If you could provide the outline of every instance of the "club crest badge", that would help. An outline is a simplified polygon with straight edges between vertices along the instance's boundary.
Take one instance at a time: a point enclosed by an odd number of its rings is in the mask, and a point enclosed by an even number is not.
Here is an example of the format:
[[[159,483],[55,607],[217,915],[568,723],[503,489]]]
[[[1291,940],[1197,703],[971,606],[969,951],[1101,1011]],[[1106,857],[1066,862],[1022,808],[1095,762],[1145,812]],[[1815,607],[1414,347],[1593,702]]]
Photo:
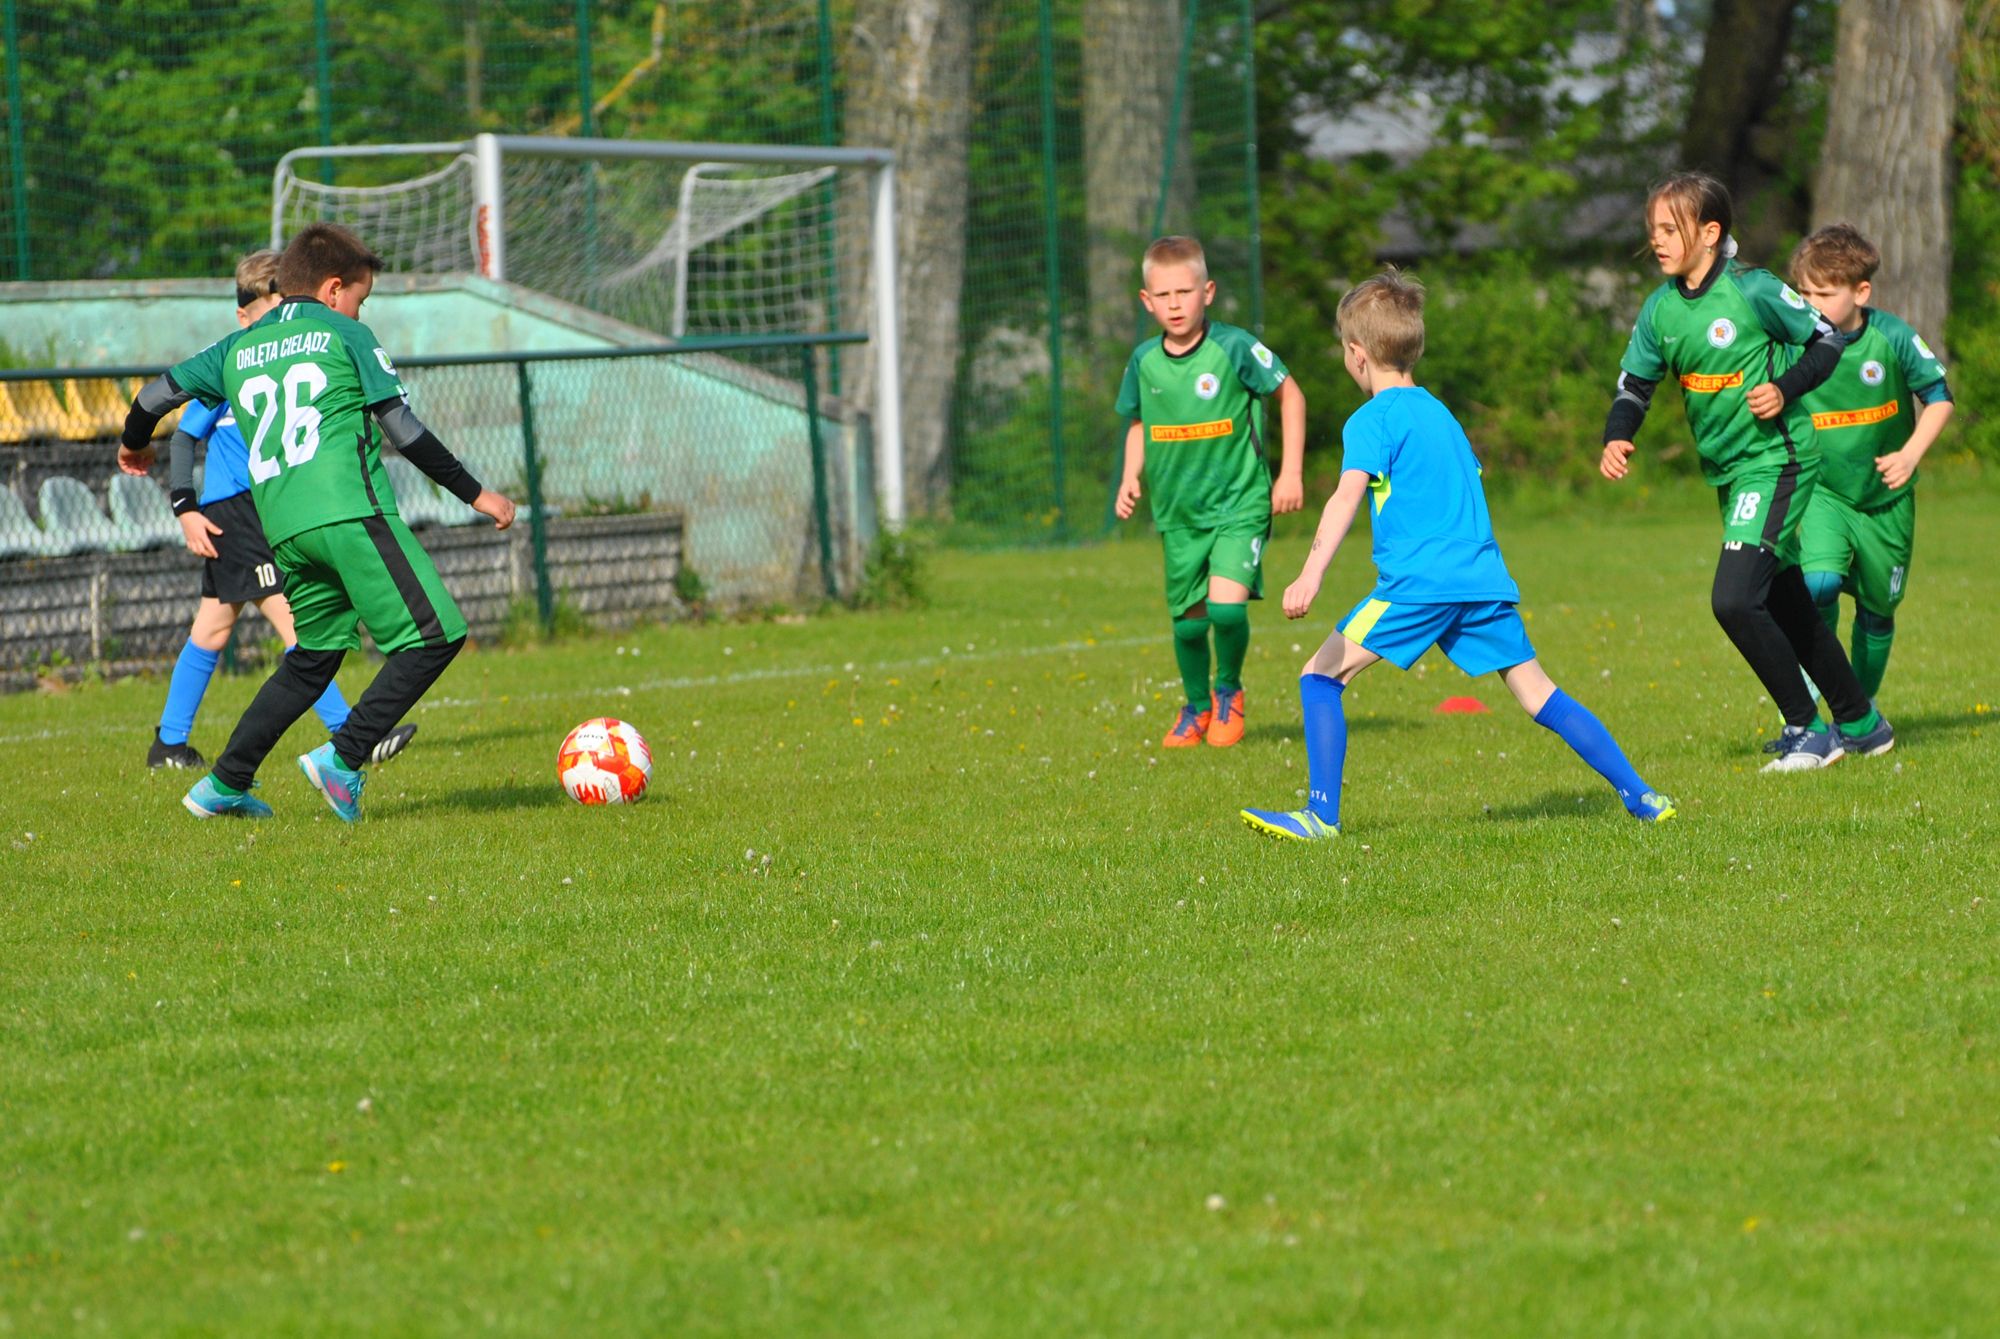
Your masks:
[[[1204,372],[1198,376],[1195,385],[1195,391],[1198,397],[1204,400],[1214,399],[1219,393],[1221,388],[1220,380],[1214,373]]]
[[[1737,331],[1733,322],[1726,318],[1719,318],[1708,327],[1707,338],[1712,346],[1721,349],[1729,347],[1735,340]]]
[[[1860,369],[1860,377],[1864,384],[1872,387],[1881,385],[1885,378],[1886,372],[1883,364],[1879,361],[1871,359],[1863,363]]]

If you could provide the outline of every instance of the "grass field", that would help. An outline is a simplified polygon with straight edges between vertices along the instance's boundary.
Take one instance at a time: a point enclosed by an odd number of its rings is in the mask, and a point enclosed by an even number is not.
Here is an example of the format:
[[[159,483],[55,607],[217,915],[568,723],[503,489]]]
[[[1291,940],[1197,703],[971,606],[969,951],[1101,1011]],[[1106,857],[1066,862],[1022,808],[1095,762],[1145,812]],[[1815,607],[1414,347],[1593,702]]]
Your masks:
[[[1714,504],[1689,492],[1637,511],[1499,517],[1544,664],[1603,718],[1683,818],[1646,828],[1491,680],[1471,686],[1435,654],[1414,674],[1375,669],[1353,690],[1345,840],[1303,849],[1247,835],[1234,811],[1303,793],[1295,665],[1371,577],[1357,543],[1306,625],[1257,610],[1244,745],[1165,755],[1154,746],[1178,702],[1150,539],[1061,552],[937,556],[929,610],[641,631],[461,658],[422,711],[414,749],[374,776],[361,826],[335,822],[289,760],[317,740],[301,726],[264,772],[273,822],[195,824],[178,806],[189,779],[140,765],[164,685],[134,680],[0,702],[0,1334],[909,1334],[1972,1335],[2000,1329],[2000,865],[1990,490],[1925,496],[1917,565],[1883,704],[1901,732],[1895,753],[1810,775],[1760,776],[1757,746],[1776,718],[1707,614]],[[628,811],[582,811],[556,788],[552,753],[570,724],[603,712],[634,720],[657,750],[653,795]],[[213,754],[256,683],[219,679],[195,736]],[[1273,593],[1295,572],[1306,542],[1297,526],[1271,545]],[[1493,714],[1434,716],[1440,698],[1468,691]]]

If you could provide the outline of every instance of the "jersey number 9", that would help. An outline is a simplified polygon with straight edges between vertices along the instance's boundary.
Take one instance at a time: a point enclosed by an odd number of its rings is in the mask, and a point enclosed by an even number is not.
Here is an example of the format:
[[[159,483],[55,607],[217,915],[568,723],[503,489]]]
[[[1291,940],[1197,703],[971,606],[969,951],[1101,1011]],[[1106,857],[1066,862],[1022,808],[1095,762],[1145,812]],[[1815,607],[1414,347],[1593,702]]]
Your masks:
[[[282,388],[272,377],[260,374],[245,381],[240,388],[241,406],[255,421],[255,431],[247,454],[252,483],[260,483],[275,477],[284,466],[296,467],[312,459],[319,446],[321,413],[310,404],[329,385],[325,373],[312,362],[299,362],[285,371]],[[283,465],[277,458],[264,456],[262,448],[274,424],[280,424],[279,441],[283,449]]]

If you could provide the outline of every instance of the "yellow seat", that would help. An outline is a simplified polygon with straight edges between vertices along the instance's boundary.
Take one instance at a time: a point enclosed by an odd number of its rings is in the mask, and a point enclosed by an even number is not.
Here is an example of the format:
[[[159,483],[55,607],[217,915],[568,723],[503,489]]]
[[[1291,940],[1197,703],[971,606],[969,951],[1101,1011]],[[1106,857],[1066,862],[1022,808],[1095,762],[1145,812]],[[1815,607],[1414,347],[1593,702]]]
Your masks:
[[[15,445],[24,443],[33,435],[32,426],[27,419],[14,405],[13,388],[20,383],[0,383],[0,444]]]
[[[131,396],[123,390],[122,384],[114,378],[93,377],[70,383],[81,390],[70,394],[71,407],[80,407],[93,424],[93,438],[115,437],[121,432],[130,403]]]
[[[51,384],[42,380],[12,382],[9,387],[14,408],[27,423],[29,437],[53,438],[67,435],[65,429],[69,423],[69,412],[57,396]]]

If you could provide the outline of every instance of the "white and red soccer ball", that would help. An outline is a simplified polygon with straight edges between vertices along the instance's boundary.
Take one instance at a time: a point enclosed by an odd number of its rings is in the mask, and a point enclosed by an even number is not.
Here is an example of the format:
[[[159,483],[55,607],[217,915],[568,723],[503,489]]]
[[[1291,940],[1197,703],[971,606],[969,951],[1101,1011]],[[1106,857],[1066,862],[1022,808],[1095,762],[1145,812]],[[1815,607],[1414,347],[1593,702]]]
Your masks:
[[[586,806],[635,803],[642,798],[649,785],[652,766],[650,749],[635,727],[614,718],[594,718],[575,727],[560,745],[557,763],[559,781],[571,798]]]

